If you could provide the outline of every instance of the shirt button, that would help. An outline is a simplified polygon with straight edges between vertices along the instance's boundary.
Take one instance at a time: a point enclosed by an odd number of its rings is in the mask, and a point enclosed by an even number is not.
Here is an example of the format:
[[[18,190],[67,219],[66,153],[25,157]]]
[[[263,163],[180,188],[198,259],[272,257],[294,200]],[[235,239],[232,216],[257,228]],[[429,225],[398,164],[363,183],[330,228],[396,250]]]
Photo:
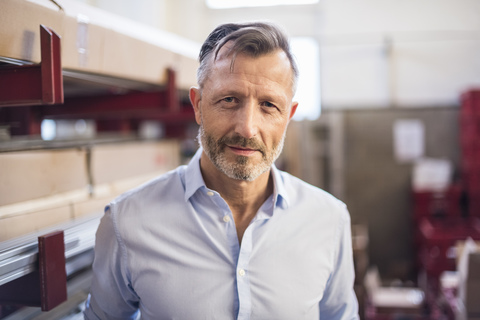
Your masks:
[[[230,217],[228,216],[224,216],[223,219],[224,222],[230,222]]]
[[[246,273],[244,269],[240,269],[238,272],[239,275],[243,277],[244,275],[245,277],[245,273]]]
[[[208,196],[212,196],[215,194],[211,191],[208,191],[207,194]]]

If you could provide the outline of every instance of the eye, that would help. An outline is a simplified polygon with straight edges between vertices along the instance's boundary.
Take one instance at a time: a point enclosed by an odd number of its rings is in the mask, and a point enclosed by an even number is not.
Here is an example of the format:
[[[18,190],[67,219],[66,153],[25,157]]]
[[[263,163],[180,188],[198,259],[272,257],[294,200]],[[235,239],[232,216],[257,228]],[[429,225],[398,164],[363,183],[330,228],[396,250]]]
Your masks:
[[[276,108],[276,105],[273,104],[267,101],[263,101],[265,102],[262,102],[262,106],[264,106],[268,108]]]
[[[236,99],[233,97],[227,97],[221,100],[223,100],[223,101],[228,103],[232,103],[236,102]]]

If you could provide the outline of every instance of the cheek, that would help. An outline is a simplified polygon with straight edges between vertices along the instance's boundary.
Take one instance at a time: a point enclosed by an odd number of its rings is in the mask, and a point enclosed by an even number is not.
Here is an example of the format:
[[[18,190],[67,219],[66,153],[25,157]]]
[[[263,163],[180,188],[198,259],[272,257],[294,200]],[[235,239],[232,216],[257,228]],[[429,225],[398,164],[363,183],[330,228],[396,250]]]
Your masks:
[[[231,122],[227,119],[225,120],[221,118],[216,115],[209,114],[204,114],[202,118],[203,122],[204,131],[211,135],[218,136],[222,136],[228,133],[230,129],[232,120]]]
[[[282,124],[278,124],[275,126],[264,126],[262,130],[261,131],[261,138],[266,145],[267,147],[272,148],[278,146],[282,139],[285,133],[286,125]]]
[[[266,130],[268,130],[270,136],[275,138],[273,139],[279,139],[282,137],[286,130],[288,123],[289,122],[283,119],[264,123],[262,127]]]

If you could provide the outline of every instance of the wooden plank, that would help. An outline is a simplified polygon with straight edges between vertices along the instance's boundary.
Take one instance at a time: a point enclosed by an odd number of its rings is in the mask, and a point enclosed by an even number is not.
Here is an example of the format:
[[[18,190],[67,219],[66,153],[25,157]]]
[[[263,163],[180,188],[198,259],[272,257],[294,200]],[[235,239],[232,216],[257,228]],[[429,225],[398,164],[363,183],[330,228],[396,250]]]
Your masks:
[[[130,143],[110,145],[100,145],[92,148],[91,155],[91,169],[93,184],[97,185],[125,179],[154,172],[165,172],[174,168],[180,164],[180,149],[178,141],[172,140],[170,141],[138,143]]]
[[[63,206],[35,211],[33,211],[28,214],[23,214],[0,219],[0,242],[15,238],[35,232],[51,226],[57,225],[61,223],[69,221],[72,217],[71,205],[65,205]]]
[[[190,86],[196,85],[196,60],[200,44],[171,33],[148,26],[77,1],[67,0],[59,2],[63,10],[51,1],[1,0],[0,5],[2,16],[0,23],[0,39],[6,39],[0,43],[0,56],[30,61],[38,63],[40,58],[38,25],[47,24],[62,37],[62,60],[63,68],[85,72],[89,72],[160,84],[166,84],[166,69],[170,67],[182,71],[179,84],[181,89],[188,90]]]
[[[88,181],[86,162],[86,151],[78,149],[68,149],[66,150],[53,150],[0,153],[0,206],[39,198],[73,190],[87,187]]]

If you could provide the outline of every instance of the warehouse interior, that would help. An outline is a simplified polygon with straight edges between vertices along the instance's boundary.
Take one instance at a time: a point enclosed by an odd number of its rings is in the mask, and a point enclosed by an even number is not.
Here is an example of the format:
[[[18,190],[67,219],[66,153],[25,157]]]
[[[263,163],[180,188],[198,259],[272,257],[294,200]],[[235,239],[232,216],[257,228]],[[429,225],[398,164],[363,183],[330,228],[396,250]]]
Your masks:
[[[346,203],[351,217],[356,278],[355,284],[361,319],[480,319],[480,141],[480,3],[474,0],[416,1],[344,0],[258,1],[173,0],[1,0],[0,5],[0,319],[83,319],[81,315],[89,284],[95,231],[106,204],[118,195],[188,161],[197,149],[196,137],[198,129],[188,97],[188,89],[196,84],[197,55],[203,41],[219,23],[266,20],[280,24],[289,36],[301,70],[297,96],[299,112],[289,126],[285,146],[276,166],[334,195]],[[50,290],[60,290],[61,294],[44,293],[38,284],[39,264],[50,262],[39,250],[40,241],[58,241],[65,247],[55,255],[67,266],[63,281],[51,275]],[[49,76],[51,90],[45,94],[45,77]]]

